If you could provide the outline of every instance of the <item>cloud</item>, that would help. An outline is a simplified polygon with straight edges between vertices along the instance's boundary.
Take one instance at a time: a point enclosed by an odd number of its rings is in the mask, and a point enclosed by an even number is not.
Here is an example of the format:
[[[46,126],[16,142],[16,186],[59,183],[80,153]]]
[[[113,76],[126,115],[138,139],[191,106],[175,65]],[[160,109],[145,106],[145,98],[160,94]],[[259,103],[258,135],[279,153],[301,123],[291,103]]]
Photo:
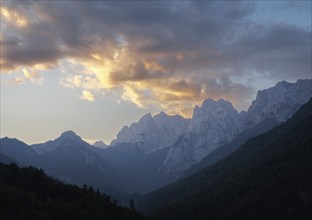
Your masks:
[[[1,57],[0,61],[2,74],[20,71],[24,68],[34,69],[65,68],[69,65],[78,67],[74,70],[65,70],[64,75],[59,81],[64,87],[79,90],[82,94],[80,98],[92,101],[97,94],[106,95],[113,91],[117,92],[122,99],[133,103],[140,108],[156,106],[169,112],[189,115],[194,104],[199,104],[204,98],[227,98],[241,109],[248,106],[247,102],[255,92],[253,81],[269,80],[274,81],[311,77],[311,27],[303,28],[286,22],[261,24],[252,18],[257,9],[255,4],[247,2],[209,1],[166,1],[154,2],[130,1],[126,2],[112,1],[58,1],[50,2],[27,1],[20,4],[3,1],[1,14],[4,18],[1,25],[3,31],[1,35]]]
[[[123,68],[118,67],[120,68],[118,70],[110,72],[109,77],[112,83],[118,83],[136,81],[143,81],[155,79],[164,77],[165,73],[161,72],[160,70],[154,69],[145,64],[141,61],[140,60],[136,62],[128,64],[128,65]]]
[[[241,103],[237,102],[237,96],[247,100],[253,91],[251,89],[241,85],[233,83],[229,80],[223,80],[207,79],[203,82],[198,81],[198,82],[187,81],[182,79],[160,79],[158,80],[140,82],[132,82],[127,84],[124,88],[122,95],[122,100],[131,101],[141,108],[146,108],[150,106],[158,107],[161,109],[165,109],[168,113],[173,114],[178,113],[190,118],[194,105],[201,105],[202,100],[208,97],[215,99],[224,98],[233,102],[236,106],[241,108],[248,103]]]
[[[22,69],[22,73],[17,76],[12,80],[8,80],[7,82],[11,84],[22,84],[28,82],[34,83],[37,84],[43,84],[44,81],[41,75],[37,72],[28,72],[30,71],[26,69]]]
[[[83,100],[89,101],[91,102],[95,100],[95,98],[93,94],[89,91],[87,90],[83,90],[81,96],[79,97]]]
[[[97,79],[96,77],[92,76],[77,75],[73,75],[66,78],[61,78],[59,81],[61,85],[67,88],[75,89],[76,88],[81,88],[91,90],[100,90],[102,87],[100,83]]]
[[[72,76],[67,78],[60,79],[60,84],[65,87],[73,89],[76,88],[81,88],[83,84],[83,76],[79,75],[74,75],[76,76]]]
[[[7,24],[8,24],[19,27],[23,27],[23,28],[27,26],[28,24],[28,19],[17,11],[16,10],[12,10],[5,7],[0,7],[0,10],[1,18],[5,20]]]

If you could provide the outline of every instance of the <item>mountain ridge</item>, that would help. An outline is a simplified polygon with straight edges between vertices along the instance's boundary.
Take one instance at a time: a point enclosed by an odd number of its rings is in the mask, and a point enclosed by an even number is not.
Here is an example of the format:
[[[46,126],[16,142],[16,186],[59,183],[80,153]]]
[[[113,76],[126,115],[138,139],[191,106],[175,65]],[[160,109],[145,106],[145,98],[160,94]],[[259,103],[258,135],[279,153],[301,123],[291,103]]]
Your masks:
[[[305,79],[290,83],[285,81],[279,82],[274,86],[263,90],[258,91],[257,96],[250,106],[247,112],[243,111],[239,113],[237,111],[230,102],[223,99],[214,100],[210,98],[203,101],[201,107],[195,105],[192,117],[183,128],[185,132],[181,131],[177,134],[171,136],[171,141],[159,145],[159,141],[155,141],[157,147],[153,146],[153,150],[163,147],[169,147],[170,149],[166,158],[161,168],[164,172],[173,174],[177,176],[181,175],[184,171],[200,161],[206,156],[221,146],[232,141],[236,136],[246,130],[251,129],[264,120],[270,118],[281,122],[286,120],[303,104],[307,102],[312,95],[312,79]],[[132,144],[138,144],[144,149],[149,149],[151,143],[142,139],[139,134],[145,137],[149,137],[153,136],[161,140],[165,139],[155,127],[158,127],[153,121],[155,117],[150,114],[146,114],[137,122],[125,127],[118,133],[117,138],[113,143],[127,143],[127,136],[122,135],[124,132],[131,136],[130,139]],[[139,126],[144,127],[139,132],[137,132]],[[145,128],[147,123],[150,123],[148,129]],[[163,112],[158,114],[167,115]],[[171,127],[168,131],[173,132]],[[119,139],[120,135],[124,137]]]
[[[103,148],[93,146],[84,141],[72,131],[66,131],[53,140],[31,146],[35,151],[29,155],[21,150],[17,160],[14,153],[7,155],[21,164],[34,166],[46,169],[48,174],[69,183],[77,183],[81,184],[85,181],[101,189],[129,193],[146,193],[173,182],[182,177],[194,165],[198,164],[197,171],[218,161],[233,151],[238,147],[237,143],[243,142],[254,135],[246,135],[258,126],[259,122],[254,125],[246,123],[248,112],[237,112],[231,103],[222,99],[217,100],[207,99],[202,105],[194,108],[194,119],[183,119],[180,115],[170,116],[163,112],[155,115],[148,114],[139,121],[127,127],[123,138],[127,139],[127,135],[132,135],[129,144],[121,141]],[[274,92],[284,97],[277,97],[282,102],[276,102],[280,105],[266,105],[271,108],[265,108],[267,113],[261,116],[262,107],[265,102],[261,101],[261,108],[254,108],[253,114],[262,120],[275,120],[270,113],[270,109],[275,113],[282,112],[277,123],[280,123],[298,107],[299,103],[305,101],[306,97],[311,96],[311,80],[304,80],[299,82],[307,86],[296,86],[289,95],[285,89],[282,93]],[[291,88],[295,83],[284,83],[270,89]],[[11,143],[6,142],[1,139],[1,152],[10,148]],[[273,124],[259,130],[258,134],[276,126]],[[294,104],[284,105],[284,103],[295,98],[299,100]],[[244,137],[237,141],[237,137],[245,132]],[[298,96],[302,96],[303,92],[305,98],[296,98]],[[25,149],[29,149],[28,145],[24,144]],[[255,99],[254,107],[257,103]],[[109,181],[104,178],[109,178]]]
[[[310,101],[302,106],[289,120],[267,132],[249,140],[234,152],[215,164],[191,176],[148,194],[139,202],[138,209],[145,213],[152,219],[188,220],[196,219],[308,219],[312,217],[310,206],[312,202],[311,173],[312,166],[311,161],[312,155],[311,144],[312,98]]]
[[[79,143],[81,145],[86,145],[88,144],[84,141],[83,141],[81,137],[79,136],[74,132],[70,130],[69,130],[62,133],[61,134],[61,135],[53,140],[50,140],[43,143],[35,144],[31,145],[32,148],[39,154],[48,152],[56,149],[59,147],[65,147],[61,145],[63,144],[62,143],[66,142],[66,140],[69,140],[75,143]]]

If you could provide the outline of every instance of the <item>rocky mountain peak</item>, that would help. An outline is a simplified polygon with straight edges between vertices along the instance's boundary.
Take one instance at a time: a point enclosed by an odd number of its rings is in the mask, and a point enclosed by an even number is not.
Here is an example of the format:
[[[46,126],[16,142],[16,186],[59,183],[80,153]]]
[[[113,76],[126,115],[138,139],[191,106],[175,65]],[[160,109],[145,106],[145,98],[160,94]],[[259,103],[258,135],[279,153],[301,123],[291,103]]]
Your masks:
[[[246,124],[248,127],[252,127],[263,120],[267,118],[274,118],[280,121],[284,121],[291,117],[291,116],[300,106],[308,101],[312,95],[312,79],[307,79],[305,80],[299,80],[295,83],[291,83],[284,81],[278,83],[273,87],[259,91],[258,91],[256,99],[252,104],[248,110]]]
[[[101,148],[105,148],[110,147],[104,143],[104,142],[100,140],[101,141],[97,141],[92,144],[93,146]]]
[[[70,130],[64,132],[57,138],[53,140],[45,142],[46,143],[36,144],[32,145],[32,147],[36,152],[41,153],[45,153],[51,151],[60,147],[65,147],[73,144],[77,146],[83,145],[87,145],[87,143],[80,138],[82,137],[79,136],[74,132]]]
[[[214,100],[210,98],[209,98],[205,100],[204,100],[202,104],[201,109],[208,109],[206,110],[213,108],[219,107],[221,106],[227,108],[233,108],[232,103],[221,98],[222,99]]]
[[[308,101],[312,94],[312,82],[310,78],[307,80],[299,80],[295,83],[291,83],[284,81],[278,83],[273,87],[258,92],[256,100],[252,104],[247,112],[243,111],[239,113],[237,111],[230,102],[223,99],[214,100],[210,98],[204,100],[201,106],[195,106],[192,119],[185,119],[179,115],[171,116],[163,112],[155,115],[147,114],[142,117],[139,121],[123,128],[118,134],[114,144],[123,143],[127,143],[138,144],[148,152],[152,152],[164,147],[170,148],[163,163],[163,170],[168,173],[178,173],[189,167],[200,160],[215,149],[224,144],[229,142],[238,134],[245,130],[253,127],[262,121],[266,119],[272,118],[278,121],[283,121],[289,118],[300,106]]]
[[[165,112],[161,112],[153,116],[149,114],[144,115],[139,121],[128,126],[123,127],[117,135],[117,139],[112,141],[111,145],[116,145],[122,143],[126,143],[139,144],[148,152],[156,150],[160,148],[167,147],[171,145],[182,133],[186,131],[189,123],[189,120],[177,115],[173,116],[168,116]]]
[[[58,139],[62,140],[69,139],[76,141],[80,141],[82,140],[81,137],[80,137],[74,132],[70,130],[63,132]]]
[[[161,112],[155,115],[154,115],[153,119],[155,120],[153,121],[164,121],[168,119],[169,117],[170,119],[170,116],[164,112],[162,110]]]
[[[152,123],[153,122],[153,118],[151,114],[149,113],[145,114],[139,121],[139,123]]]
[[[192,118],[189,129],[190,132],[197,132],[199,131],[202,124],[203,123],[209,121],[222,121],[226,120],[226,121],[234,119],[236,116],[238,119],[238,112],[234,108],[230,102],[223,99],[220,99],[216,101],[212,99],[209,98],[204,101],[201,107],[195,106]]]

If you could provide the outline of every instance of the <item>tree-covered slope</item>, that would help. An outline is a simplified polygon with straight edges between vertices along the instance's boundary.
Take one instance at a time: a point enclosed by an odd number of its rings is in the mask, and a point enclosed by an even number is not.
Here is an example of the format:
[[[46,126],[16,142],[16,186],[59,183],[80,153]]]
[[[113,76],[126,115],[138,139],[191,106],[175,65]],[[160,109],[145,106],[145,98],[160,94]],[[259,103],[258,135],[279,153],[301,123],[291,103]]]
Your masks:
[[[113,203],[107,195],[95,192],[93,188],[84,186],[83,189],[73,185],[67,185],[47,177],[42,171],[32,167],[26,168],[18,168],[15,164],[5,165],[0,162],[0,219],[6,220],[17,219],[47,220],[62,219],[110,219],[114,220],[145,219],[134,210],[118,206]]]
[[[146,195],[138,207],[152,219],[171,220],[180,219],[280,219],[312,219],[312,213],[312,119],[312,99],[304,105],[287,122],[262,135],[252,138],[231,154],[222,160],[198,173],[180,181]]]

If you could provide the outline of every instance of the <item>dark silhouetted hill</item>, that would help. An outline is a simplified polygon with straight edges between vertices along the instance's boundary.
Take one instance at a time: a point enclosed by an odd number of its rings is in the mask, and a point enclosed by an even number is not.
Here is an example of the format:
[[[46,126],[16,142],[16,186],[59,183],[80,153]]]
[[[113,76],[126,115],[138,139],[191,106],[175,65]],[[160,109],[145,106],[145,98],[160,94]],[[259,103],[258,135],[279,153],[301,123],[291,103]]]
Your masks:
[[[52,179],[46,176],[43,171],[32,167],[24,168],[19,168],[16,164],[5,165],[0,162],[0,219],[8,220],[19,219],[45,220],[64,219],[80,219],[87,220],[85,219],[128,220],[139,220],[145,218],[132,209],[117,206],[110,199],[110,197],[95,190],[91,187],[84,186],[83,189],[73,185],[67,185]]]
[[[35,165],[34,163],[37,159],[37,153],[29,146],[23,142],[17,139],[5,137],[0,139],[0,154],[7,157],[11,158],[17,161],[21,164],[26,165]]]

